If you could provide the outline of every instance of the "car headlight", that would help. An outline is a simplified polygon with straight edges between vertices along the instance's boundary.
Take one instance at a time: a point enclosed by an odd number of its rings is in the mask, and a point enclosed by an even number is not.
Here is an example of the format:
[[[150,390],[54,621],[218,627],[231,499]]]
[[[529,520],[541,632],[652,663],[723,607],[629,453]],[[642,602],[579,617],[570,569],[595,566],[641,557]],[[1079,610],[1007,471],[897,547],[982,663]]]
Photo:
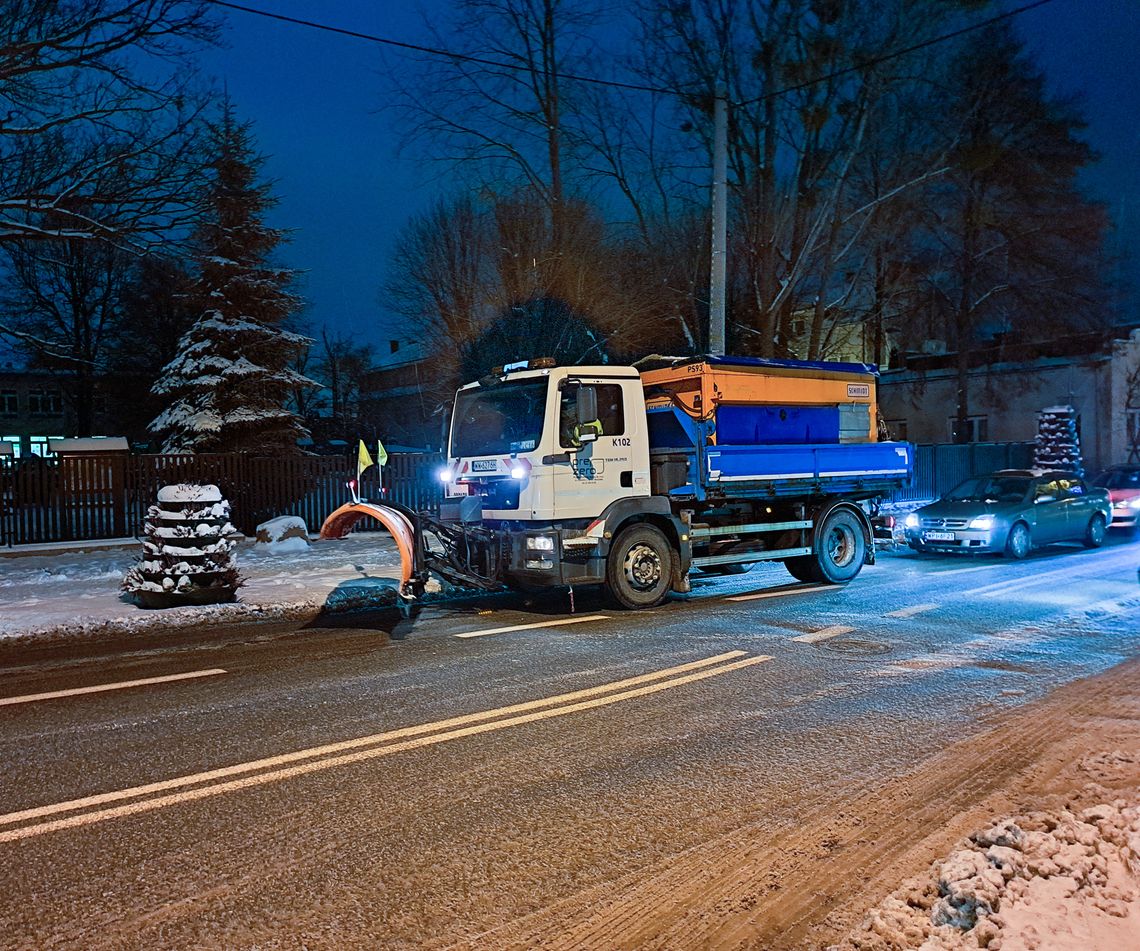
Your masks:
[[[528,536],[526,544],[527,549],[537,551],[547,551],[552,552],[554,549],[554,539],[550,536]]]
[[[909,513],[904,520],[904,528],[917,528],[919,525],[919,519],[918,515],[914,513]]]
[[[994,514],[983,514],[972,519],[968,526],[969,529],[980,530],[987,530],[992,528],[995,518]]]
[[[1140,496],[1128,500],[1126,504],[1129,508],[1136,510],[1140,510]]]

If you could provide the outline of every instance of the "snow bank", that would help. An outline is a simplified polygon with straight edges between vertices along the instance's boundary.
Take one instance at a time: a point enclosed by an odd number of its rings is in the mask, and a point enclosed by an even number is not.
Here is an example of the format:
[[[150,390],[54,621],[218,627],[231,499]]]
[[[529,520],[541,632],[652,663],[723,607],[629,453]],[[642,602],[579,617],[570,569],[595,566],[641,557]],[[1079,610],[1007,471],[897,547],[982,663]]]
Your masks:
[[[264,545],[240,542],[234,552],[246,582],[237,604],[178,607],[159,612],[148,611],[121,600],[119,583],[125,571],[138,560],[138,549],[93,551],[5,558],[0,564],[0,639],[57,639],[101,634],[158,632],[197,624],[267,618],[284,619],[315,615],[321,611],[392,603],[400,569],[399,556],[389,534],[356,533],[343,540],[318,541],[301,553],[269,553]]]
[[[260,524],[256,528],[255,542],[266,550],[274,554],[294,554],[307,551],[309,547],[309,533],[305,520],[297,516],[281,516]]]
[[[884,951],[986,948],[995,951],[1134,951],[1140,944],[1140,798],[1119,799],[1081,810],[1038,811],[1007,819],[975,834],[923,876],[912,879],[869,914],[864,923],[831,951]],[[1106,755],[1137,763],[1140,753],[1116,752]]]

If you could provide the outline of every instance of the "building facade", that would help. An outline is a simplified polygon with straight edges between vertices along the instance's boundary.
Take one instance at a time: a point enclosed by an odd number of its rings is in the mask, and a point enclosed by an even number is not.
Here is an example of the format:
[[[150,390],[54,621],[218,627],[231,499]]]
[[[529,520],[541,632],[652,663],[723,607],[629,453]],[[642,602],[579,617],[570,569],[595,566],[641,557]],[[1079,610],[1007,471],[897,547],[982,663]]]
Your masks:
[[[1082,451],[1089,472],[1119,462],[1140,462],[1140,330],[1134,330],[1125,338],[1106,341],[1090,339],[1084,347],[1079,339],[1063,342],[1053,353],[1018,359],[1017,348],[1006,348],[1007,359],[991,359],[998,354],[981,352],[978,361],[968,371],[969,442],[1028,442],[1036,438],[1039,413],[1049,406],[1070,405],[1077,410]],[[957,397],[956,354],[913,358],[906,367],[882,372],[878,387],[880,415],[894,437],[917,443],[954,443]]]
[[[0,368],[0,440],[13,446],[12,456],[18,458],[29,455],[47,455],[48,441],[75,434],[75,420],[66,403],[58,377],[48,372],[19,370],[12,368]]]

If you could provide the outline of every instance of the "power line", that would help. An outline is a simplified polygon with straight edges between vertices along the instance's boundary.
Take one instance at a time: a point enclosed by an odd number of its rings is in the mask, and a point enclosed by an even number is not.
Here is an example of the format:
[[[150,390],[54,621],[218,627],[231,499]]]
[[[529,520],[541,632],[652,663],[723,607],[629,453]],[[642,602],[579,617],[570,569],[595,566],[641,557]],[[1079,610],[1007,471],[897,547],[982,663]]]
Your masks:
[[[788,94],[793,92],[889,61],[987,27],[1004,20],[1009,19],[1052,2],[1052,0],[1035,0],[1035,1],[945,34],[941,34],[908,47],[865,60],[858,63],[806,81],[737,103],[734,105],[747,105]]]
[[[525,66],[434,47],[417,44],[286,15],[224,0],[206,0],[213,5],[294,25],[414,52],[423,53],[457,62],[468,62],[508,70],[524,70]],[[907,47],[864,60],[856,64],[734,104],[743,106],[782,96],[854,72],[860,71],[950,40],[1046,5],[1054,0],[1033,0],[1035,1],[947,33],[936,36]],[[561,74],[563,79],[608,87],[680,97],[684,94],[674,89],[573,74]]]
[[[453,61],[468,62],[509,70],[521,70],[529,67],[438,48],[398,40],[277,13],[222,0],[206,0],[214,5],[291,24],[336,34],[409,51],[424,53]],[[636,91],[641,91],[669,95],[679,95],[676,90],[641,84],[563,73],[561,77],[569,80]]]

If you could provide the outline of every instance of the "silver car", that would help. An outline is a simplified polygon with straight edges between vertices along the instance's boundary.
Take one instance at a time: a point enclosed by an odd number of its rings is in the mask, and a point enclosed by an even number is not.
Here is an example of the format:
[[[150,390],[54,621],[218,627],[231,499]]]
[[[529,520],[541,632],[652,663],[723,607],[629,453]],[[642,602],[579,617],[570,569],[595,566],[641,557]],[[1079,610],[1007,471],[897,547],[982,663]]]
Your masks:
[[[1062,471],[1004,470],[966,480],[938,501],[909,514],[903,524],[908,545],[918,552],[1001,553],[1013,559],[1025,558],[1032,548],[1064,541],[1079,541],[1091,548],[1099,547],[1104,541],[1112,510],[1107,490],[1091,486],[1075,473]]]

